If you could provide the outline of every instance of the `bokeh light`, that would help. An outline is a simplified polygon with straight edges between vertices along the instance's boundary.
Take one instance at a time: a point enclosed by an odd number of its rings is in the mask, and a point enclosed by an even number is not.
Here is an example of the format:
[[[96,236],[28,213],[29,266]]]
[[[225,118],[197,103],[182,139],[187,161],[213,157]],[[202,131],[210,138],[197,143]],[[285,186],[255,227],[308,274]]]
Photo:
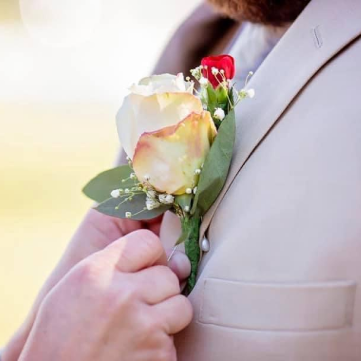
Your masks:
[[[25,317],[39,289],[61,255],[75,229],[91,203],[81,193],[82,186],[96,173],[111,166],[119,147],[114,118],[129,85],[150,72],[163,47],[177,26],[200,1],[196,0],[140,0],[134,1],[118,0],[23,0],[0,0],[0,232],[0,346],[4,344]]]
[[[65,47],[78,45],[88,40],[101,19],[101,0],[40,0],[20,0],[20,5],[22,21],[24,25],[31,35],[36,39],[51,47]]]

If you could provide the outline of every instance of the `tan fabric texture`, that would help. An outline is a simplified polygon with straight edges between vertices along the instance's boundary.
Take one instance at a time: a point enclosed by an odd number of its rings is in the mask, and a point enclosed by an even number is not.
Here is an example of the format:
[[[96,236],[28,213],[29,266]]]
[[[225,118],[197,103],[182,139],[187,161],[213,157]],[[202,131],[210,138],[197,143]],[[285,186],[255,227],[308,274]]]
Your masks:
[[[194,307],[194,320],[186,330],[175,337],[179,361],[361,361],[361,355],[361,64],[361,2],[357,0],[313,0],[291,27],[259,68],[248,87],[256,89],[256,97],[241,104],[237,110],[237,138],[233,161],[225,189],[203,220],[202,232],[206,232],[212,249],[202,257],[198,282],[190,297]],[[164,220],[162,235],[166,243],[171,244],[179,231],[176,223],[168,214]]]

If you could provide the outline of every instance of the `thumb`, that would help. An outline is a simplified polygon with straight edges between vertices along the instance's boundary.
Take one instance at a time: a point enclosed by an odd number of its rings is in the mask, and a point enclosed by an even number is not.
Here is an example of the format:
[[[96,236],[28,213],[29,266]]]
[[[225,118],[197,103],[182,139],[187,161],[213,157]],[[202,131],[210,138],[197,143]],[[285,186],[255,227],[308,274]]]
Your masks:
[[[186,280],[189,276],[191,272],[191,264],[188,258],[184,253],[180,251],[176,251],[170,259],[168,263],[169,268],[176,274],[180,281],[181,282]],[[171,254],[170,250],[168,254]]]
[[[112,243],[102,251],[101,250],[102,257],[106,257],[108,261],[110,260],[120,272],[131,273],[136,272],[149,267],[157,265],[167,265],[167,257],[160,240],[155,234],[147,230],[138,230],[127,235]]]

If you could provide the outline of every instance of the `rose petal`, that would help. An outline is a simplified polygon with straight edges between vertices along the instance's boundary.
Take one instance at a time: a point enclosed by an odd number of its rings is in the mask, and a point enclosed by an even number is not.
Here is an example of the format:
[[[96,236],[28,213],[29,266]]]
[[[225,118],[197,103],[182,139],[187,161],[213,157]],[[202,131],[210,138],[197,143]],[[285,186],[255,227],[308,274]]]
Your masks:
[[[135,94],[131,94],[126,97],[117,115],[117,126],[119,138],[125,152],[132,160],[135,148],[141,135],[146,132],[152,132],[176,124],[193,112],[199,113],[203,110],[201,100],[189,93],[164,93],[162,94],[156,94],[146,97]]]
[[[149,182],[157,191],[177,195],[184,194],[187,188],[192,188],[196,186],[199,177],[194,170],[201,168],[208,153],[214,138],[217,132],[209,111],[204,111],[200,113],[193,113],[176,125],[172,126],[150,133],[143,134],[138,142],[133,161],[133,168],[139,180],[142,181],[146,176],[150,178]]]
[[[146,96],[163,93],[169,92],[173,93],[182,92],[186,92],[193,93],[193,87],[191,82],[187,82],[185,81],[183,73],[180,73],[176,75],[169,74],[165,73],[167,74],[155,75],[141,79],[138,84],[134,84],[129,88],[130,92],[136,94]]]

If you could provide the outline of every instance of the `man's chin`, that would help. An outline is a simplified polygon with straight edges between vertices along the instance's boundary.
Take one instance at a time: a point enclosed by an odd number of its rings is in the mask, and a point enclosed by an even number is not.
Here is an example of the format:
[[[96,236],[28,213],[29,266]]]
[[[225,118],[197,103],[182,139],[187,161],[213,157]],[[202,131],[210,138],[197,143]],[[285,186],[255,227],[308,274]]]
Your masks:
[[[257,23],[276,25],[280,25],[291,22],[296,19],[310,1],[311,0],[207,0],[215,9],[224,15],[238,21],[249,21]]]

